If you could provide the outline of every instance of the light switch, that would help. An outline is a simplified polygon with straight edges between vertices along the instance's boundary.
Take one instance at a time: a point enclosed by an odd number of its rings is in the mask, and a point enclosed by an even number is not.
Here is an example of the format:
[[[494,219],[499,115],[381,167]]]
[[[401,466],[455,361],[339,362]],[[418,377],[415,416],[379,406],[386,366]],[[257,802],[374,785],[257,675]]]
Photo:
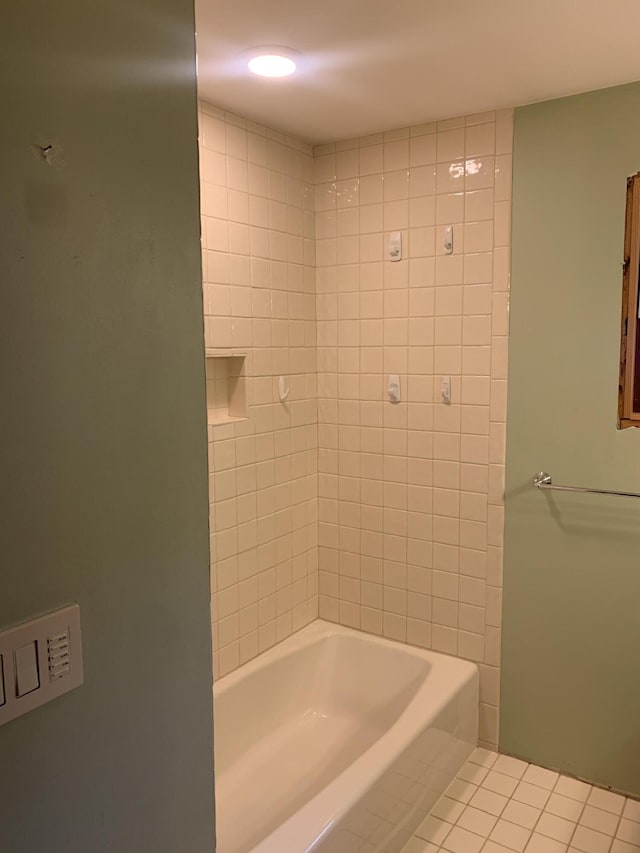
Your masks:
[[[59,697],[83,684],[82,640],[79,609],[76,603],[53,612],[42,615],[24,623],[0,631],[0,727],[46,703]]]
[[[20,697],[24,696],[39,688],[40,684],[38,669],[37,646],[37,642],[31,642],[17,649],[15,653],[16,686],[17,696]]]

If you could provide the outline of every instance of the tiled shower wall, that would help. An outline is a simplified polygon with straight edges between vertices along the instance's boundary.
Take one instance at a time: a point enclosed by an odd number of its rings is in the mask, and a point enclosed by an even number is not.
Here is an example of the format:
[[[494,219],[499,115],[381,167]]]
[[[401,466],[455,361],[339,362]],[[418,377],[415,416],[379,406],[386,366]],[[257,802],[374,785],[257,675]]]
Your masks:
[[[510,219],[512,112],[477,115],[314,148],[316,222],[319,450],[319,611],[322,618],[479,662],[481,674],[481,740],[495,746],[498,728]],[[387,255],[389,231],[402,231],[403,260],[391,263]],[[402,401],[394,405],[386,396],[388,374],[400,374]],[[452,377],[452,404],[441,403],[440,382],[445,375]],[[443,253],[444,227],[453,224],[453,254]]]
[[[216,676],[225,674],[318,616],[322,618],[477,661],[481,672],[481,738],[488,746],[497,744],[502,570],[502,542],[512,128],[512,111],[472,116],[309,149],[304,144],[202,103],[200,109],[205,332],[208,355],[246,354],[248,420],[209,425],[214,659]],[[385,255],[390,230],[403,232],[403,260],[392,263]],[[388,374],[400,374],[402,401],[393,405],[385,396]],[[440,402],[440,384],[445,374],[452,379],[452,404]],[[453,225],[454,253],[444,254],[443,238],[445,225]],[[279,401],[277,383],[282,374],[291,392],[285,405]]]
[[[299,142],[201,102],[199,110],[205,341],[208,356],[244,355],[248,418],[208,425],[211,518],[212,616],[215,677],[224,675],[317,617],[317,424],[314,223],[311,149]],[[290,394],[283,404],[278,397],[278,378],[282,375]],[[209,402],[217,422],[225,405],[217,399]]]

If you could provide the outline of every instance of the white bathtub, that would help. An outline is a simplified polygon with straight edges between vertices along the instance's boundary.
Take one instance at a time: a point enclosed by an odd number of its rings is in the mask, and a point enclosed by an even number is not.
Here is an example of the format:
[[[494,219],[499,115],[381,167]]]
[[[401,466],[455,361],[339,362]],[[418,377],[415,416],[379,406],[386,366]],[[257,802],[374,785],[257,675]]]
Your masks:
[[[477,740],[478,672],[471,663],[318,621],[223,679],[215,688],[215,737],[217,853],[398,853],[467,758]]]

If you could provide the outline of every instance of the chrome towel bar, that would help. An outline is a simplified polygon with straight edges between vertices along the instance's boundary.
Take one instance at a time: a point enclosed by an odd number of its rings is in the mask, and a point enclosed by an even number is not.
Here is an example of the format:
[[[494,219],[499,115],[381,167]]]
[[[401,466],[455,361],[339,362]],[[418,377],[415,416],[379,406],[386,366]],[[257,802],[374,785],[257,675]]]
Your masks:
[[[550,474],[544,471],[536,474],[533,478],[532,482],[535,487],[542,490],[555,490],[569,492],[619,496],[623,497],[640,498],[640,493],[610,490],[554,484]]]

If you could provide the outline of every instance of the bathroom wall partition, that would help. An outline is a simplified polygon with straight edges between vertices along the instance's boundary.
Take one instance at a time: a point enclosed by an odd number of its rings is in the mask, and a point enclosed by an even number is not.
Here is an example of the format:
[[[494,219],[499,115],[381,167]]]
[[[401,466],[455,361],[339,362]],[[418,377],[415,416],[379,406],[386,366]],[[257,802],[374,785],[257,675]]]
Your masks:
[[[480,114],[312,148],[203,103],[200,120],[206,342],[209,355],[246,354],[248,420],[210,424],[214,653],[217,674],[223,675],[318,616],[351,627],[477,661],[481,675],[481,741],[489,746],[497,744],[501,614],[503,489],[506,404],[512,111]],[[386,252],[391,231],[402,232],[402,260],[391,263]],[[389,374],[400,376],[400,403],[391,403],[385,393]],[[452,402],[441,401],[442,377],[451,378]],[[443,244],[446,226],[453,228],[453,251],[448,255]],[[290,386],[290,398],[279,402],[279,376]]]
[[[512,300],[505,549],[505,589],[501,745],[508,753],[640,796],[640,643],[638,551],[640,547],[640,507],[637,501],[604,495],[540,492],[530,487],[533,474],[546,468],[558,483],[635,492],[640,491],[640,434],[636,429],[616,430],[626,180],[640,169],[640,84],[632,84],[516,110],[515,139]]]
[[[2,533],[0,624],[4,629],[75,601],[81,612],[84,665],[83,686],[0,727],[0,850],[13,853],[79,853],[212,851],[215,847],[206,452],[198,184],[194,9],[192,0],[147,0],[92,4],[71,0],[62,4],[18,3],[3,7],[3,128],[0,136],[2,247]],[[12,690],[4,657],[4,691]]]

